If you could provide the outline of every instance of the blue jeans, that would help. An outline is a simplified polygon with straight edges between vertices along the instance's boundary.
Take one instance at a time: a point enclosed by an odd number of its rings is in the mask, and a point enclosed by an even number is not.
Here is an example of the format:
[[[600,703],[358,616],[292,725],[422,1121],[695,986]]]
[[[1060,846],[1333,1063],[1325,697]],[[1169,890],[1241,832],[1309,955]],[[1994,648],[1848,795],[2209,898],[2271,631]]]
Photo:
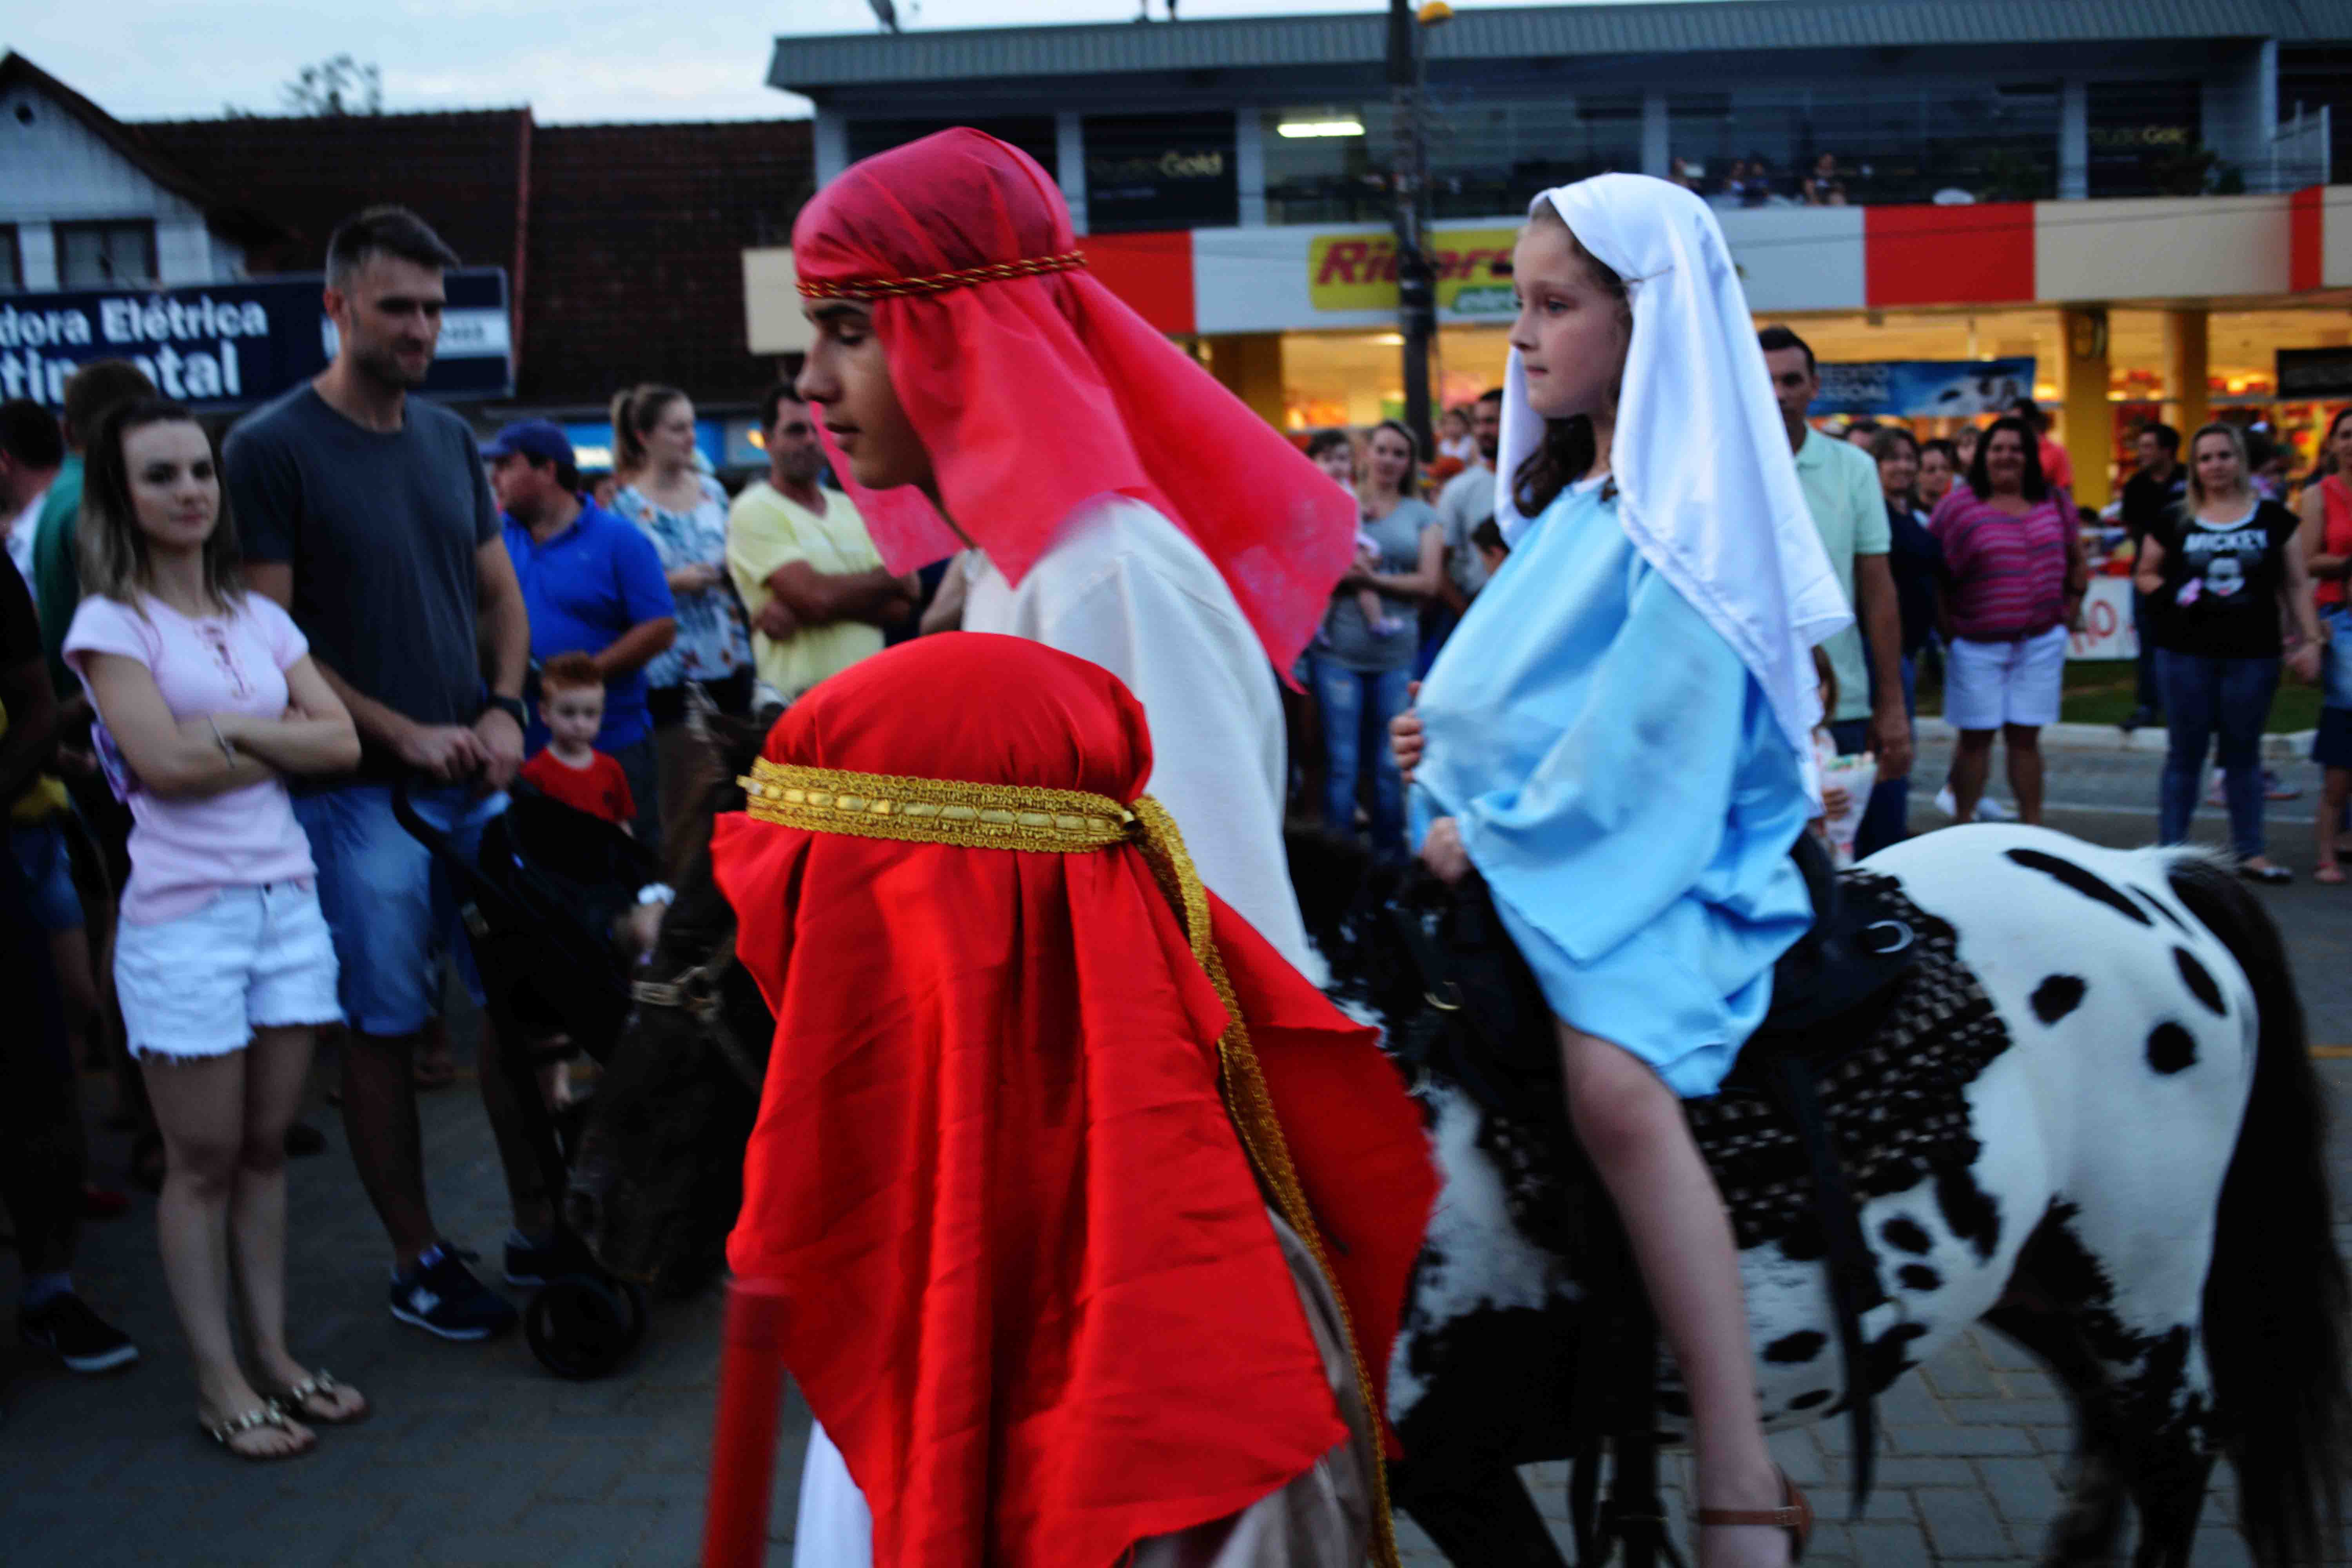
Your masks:
[[[1882,779],[1874,784],[1857,829],[1854,852],[1857,860],[1908,837],[1907,818],[1909,779]],[[1857,753],[1868,749],[1870,722],[1867,719],[1832,722],[1830,733],[1841,754]],[[1900,660],[1906,713],[1916,722],[1916,658],[1906,655]]]
[[[2157,664],[2170,738],[2159,797],[2159,842],[2169,845],[2185,842],[2200,792],[2206,755],[2216,735],[2235,852],[2242,860],[2263,854],[2264,787],[2259,744],[2280,678],[2279,658],[2231,658],[2201,657],[2159,648]]]
[[[440,960],[453,949],[461,979],[478,1005],[485,998],[459,915],[460,900],[447,872],[393,815],[390,785],[362,781],[295,796],[295,812],[309,838],[317,869],[320,901],[333,937],[340,972],[340,1003],[352,1029],[385,1038],[415,1034],[438,1012]],[[470,785],[425,785],[414,786],[410,798],[425,822],[450,834],[468,860],[478,853],[483,825],[506,808],[506,795],[476,796]]]
[[[53,935],[84,927],[85,917],[74,879],[63,813],[37,822],[11,823],[8,831],[11,848],[30,896],[33,911],[43,931]]]
[[[2160,713],[2164,708],[2157,673],[2157,650],[2154,639],[2158,617],[2149,596],[2135,591],[2132,595],[2133,619],[2137,643],[2135,706],[2153,713]]]
[[[1324,811],[1326,829],[1338,837],[1352,837],[1359,778],[1369,762],[1372,779],[1371,846],[1376,854],[1402,856],[1404,852],[1402,780],[1388,743],[1387,726],[1404,708],[1412,673],[1409,666],[1372,672],[1346,668],[1319,651],[1310,658],[1314,689],[1320,707],[1327,757]]]
[[[1433,602],[1423,611],[1421,638],[1412,669],[1413,679],[1424,680],[1444,647],[1459,625],[1463,616],[1444,605]]]

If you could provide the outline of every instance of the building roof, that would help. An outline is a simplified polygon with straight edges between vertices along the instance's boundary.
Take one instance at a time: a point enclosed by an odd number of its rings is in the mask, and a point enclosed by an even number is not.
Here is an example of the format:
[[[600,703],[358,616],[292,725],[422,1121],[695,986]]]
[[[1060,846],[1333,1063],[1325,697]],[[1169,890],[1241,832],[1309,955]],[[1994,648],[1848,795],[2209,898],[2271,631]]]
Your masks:
[[[1429,35],[1429,56],[1440,61],[1805,49],[2271,38],[2290,41],[2352,39],[2352,0],[1716,0],[1712,3],[1655,3],[1465,10]],[[1377,67],[1385,60],[1386,13],[1232,18],[1152,25],[1130,23],[777,37],[768,79],[774,88],[820,95],[831,89],[935,81],[1301,67]]]
[[[535,132],[529,213],[530,268],[518,400],[541,403],[595,401],[640,380],[676,384],[703,405],[753,401],[775,377],[774,363],[747,347],[741,251],[788,243],[793,220],[815,184],[811,123],[807,120],[539,127]]]
[[[527,108],[479,111],[234,119],[142,123],[137,135],[275,218],[285,237],[249,258],[253,272],[319,272],[332,227],[365,205],[396,202],[425,217],[467,264],[507,268],[517,353],[518,402],[598,406],[617,388],[646,380],[678,385],[705,405],[751,402],[773,380],[773,363],[746,347],[741,251],[785,242],[799,207],[814,187],[811,123],[804,120],[601,125],[538,126]]]
[[[139,132],[15,51],[0,51],[0,90],[22,85],[47,99],[159,185],[202,209],[210,224],[250,244],[271,237],[270,226],[249,209],[225,202],[216,188],[143,139]]]
[[[476,111],[304,116],[240,116],[212,120],[141,122],[131,129],[146,146],[266,215],[284,231],[280,243],[247,256],[253,273],[321,271],[328,240],[337,223],[366,206],[387,203],[408,206],[425,218],[467,265],[504,267],[519,285],[523,188],[529,165],[531,126],[528,109]]]

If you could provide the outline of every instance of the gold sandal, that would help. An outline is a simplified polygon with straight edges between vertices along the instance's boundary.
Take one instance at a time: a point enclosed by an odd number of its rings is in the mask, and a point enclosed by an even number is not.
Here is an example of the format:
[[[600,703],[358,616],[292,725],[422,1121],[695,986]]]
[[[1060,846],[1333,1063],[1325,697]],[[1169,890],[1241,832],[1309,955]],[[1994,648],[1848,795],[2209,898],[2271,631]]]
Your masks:
[[[288,1388],[262,1391],[272,1407],[285,1416],[299,1419],[309,1425],[335,1426],[353,1425],[365,1419],[373,1407],[361,1395],[362,1403],[357,1411],[347,1415],[322,1415],[306,1406],[310,1398],[343,1392],[358,1393],[341,1383],[322,1368],[298,1384]]]
[[[266,1453],[235,1449],[232,1446],[233,1440],[246,1432],[268,1426],[290,1432],[290,1426],[283,1412],[274,1404],[266,1404],[207,1426],[200,1424],[207,1436],[240,1459],[256,1463],[273,1462],[298,1458],[311,1452],[317,1446],[315,1441],[282,1452]]]
[[[1790,1563],[1801,1563],[1813,1529],[1813,1512],[1804,1494],[1780,1471],[1780,1478],[1784,1493],[1783,1507],[1767,1510],[1699,1509],[1695,1519],[1699,1527],[1761,1526],[1785,1529],[1790,1539]]]

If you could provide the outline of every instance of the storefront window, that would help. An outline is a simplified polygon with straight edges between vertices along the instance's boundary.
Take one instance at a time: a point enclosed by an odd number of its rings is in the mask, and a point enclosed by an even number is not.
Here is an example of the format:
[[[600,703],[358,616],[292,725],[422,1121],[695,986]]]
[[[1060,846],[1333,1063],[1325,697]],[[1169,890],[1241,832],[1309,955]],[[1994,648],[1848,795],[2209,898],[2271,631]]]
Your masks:
[[[1669,143],[1676,172],[1713,201],[1724,205],[1919,204],[2044,199],[2054,196],[2060,97],[2055,83],[1937,86],[1863,81],[1833,88],[1769,87],[1668,95]]]
[[[1642,100],[1636,93],[1566,93],[1542,99],[1500,101],[1467,90],[1432,94],[1429,162],[1434,216],[1439,218],[1485,216],[1521,212],[1535,193],[1608,171],[1640,172],[1642,165]]]
[[[1389,174],[1396,153],[1392,117],[1386,104],[1322,104],[1268,111],[1263,116],[1262,142],[1268,222],[1275,225],[1383,219],[1390,212]]]
[[[957,126],[969,126],[1010,143],[1037,161],[1049,175],[1058,178],[1058,148],[1055,121],[1050,115],[993,119],[900,120],[851,120],[847,130],[848,153],[852,163]]]
[[[1641,100],[1639,93],[1563,94],[1531,100],[1501,99],[1468,90],[1431,91],[1424,112],[1433,217],[1496,216],[1519,212],[1535,192],[1610,170],[1638,171],[1641,166]],[[1401,153],[1393,106],[1381,102],[1286,108],[1265,114],[1262,136],[1270,224],[1384,221],[1391,215],[1390,174]]]
[[[1088,116],[1083,122],[1089,231],[1104,233],[1232,226],[1238,222],[1234,114],[1223,110],[1198,115]]]
[[[2218,161],[2201,144],[2201,87],[2196,81],[2135,81],[2090,84],[2088,90],[2088,195],[2095,197],[2200,195],[2219,175]]]

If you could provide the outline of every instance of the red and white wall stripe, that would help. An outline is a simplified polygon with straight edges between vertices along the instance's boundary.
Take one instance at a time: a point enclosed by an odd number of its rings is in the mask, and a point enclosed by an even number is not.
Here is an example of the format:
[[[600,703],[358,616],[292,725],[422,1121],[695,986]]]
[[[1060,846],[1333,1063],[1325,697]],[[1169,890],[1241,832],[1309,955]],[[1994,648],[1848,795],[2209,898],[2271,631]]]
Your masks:
[[[1743,209],[1718,215],[1758,312],[2263,298],[2352,288],[2352,185],[2330,185],[2284,195],[1927,206]],[[1393,249],[1378,226],[1303,226],[1094,236],[1080,240],[1098,277],[1163,331],[1178,335],[1382,328],[1394,325]],[[1507,250],[1516,220],[1500,217],[1437,226],[1442,319],[1460,322],[1507,321],[1507,284],[1486,265],[1496,250]]]

